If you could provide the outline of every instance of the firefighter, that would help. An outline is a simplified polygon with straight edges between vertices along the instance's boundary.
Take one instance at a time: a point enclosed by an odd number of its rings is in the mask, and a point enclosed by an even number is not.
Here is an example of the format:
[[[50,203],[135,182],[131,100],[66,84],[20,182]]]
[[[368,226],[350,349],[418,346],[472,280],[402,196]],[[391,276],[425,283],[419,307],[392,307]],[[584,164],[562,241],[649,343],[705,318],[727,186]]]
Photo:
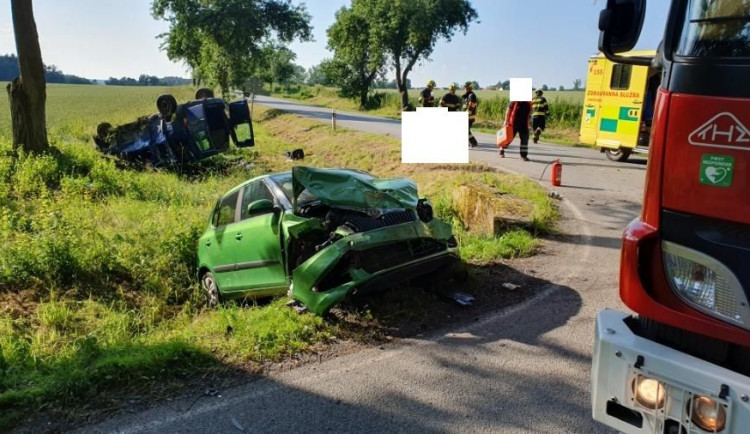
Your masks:
[[[476,94],[473,91],[473,82],[467,81],[464,86],[466,92],[462,97],[464,108],[464,110],[468,112],[469,116],[469,147],[472,148],[478,146],[478,142],[471,132],[471,127],[474,123],[476,119],[477,108],[478,102]]]
[[[434,96],[431,94],[436,84],[434,80],[430,80],[427,84],[426,88],[422,90],[420,94],[419,101],[422,107],[434,107]]]
[[[453,112],[458,110],[461,105],[461,100],[456,94],[456,85],[452,83],[449,87],[449,92],[442,97],[440,101],[440,107],[447,107],[449,112]]]
[[[532,119],[533,141],[534,143],[538,143],[540,135],[544,131],[546,124],[546,118],[549,113],[549,109],[547,101],[543,94],[543,90],[536,90],[535,97],[532,101]]]

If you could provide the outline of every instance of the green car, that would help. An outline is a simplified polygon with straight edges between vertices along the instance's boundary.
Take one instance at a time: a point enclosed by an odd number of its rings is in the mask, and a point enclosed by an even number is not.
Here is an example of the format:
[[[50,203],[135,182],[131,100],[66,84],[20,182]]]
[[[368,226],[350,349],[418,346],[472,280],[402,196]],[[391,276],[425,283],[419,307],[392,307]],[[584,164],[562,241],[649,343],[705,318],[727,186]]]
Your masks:
[[[210,305],[216,305],[221,298],[274,296],[287,293],[314,313],[323,314],[350,294],[363,293],[449,267],[459,259],[456,241],[449,225],[433,217],[432,207],[426,199],[419,199],[415,184],[406,178],[378,179],[367,173],[355,170],[294,167],[291,172],[264,175],[250,180],[232,189],[218,200],[198,246],[198,266],[201,283]]]

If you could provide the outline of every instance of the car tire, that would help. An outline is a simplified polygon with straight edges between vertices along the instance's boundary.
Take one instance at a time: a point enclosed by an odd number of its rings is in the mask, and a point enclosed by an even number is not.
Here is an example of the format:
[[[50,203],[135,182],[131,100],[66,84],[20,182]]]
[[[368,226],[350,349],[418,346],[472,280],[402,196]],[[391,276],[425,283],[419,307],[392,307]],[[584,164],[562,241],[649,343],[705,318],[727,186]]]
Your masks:
[[[212,98],[214,97],[214,93],[212,89],[208,88],[201,88],[196,91],[195,98],[197,100],[199,99]]]
[[[626,161],[629,157],[631,153],[631,150],[622,148],[616,150],[607,148],[605,152],[606,157],[611,161],[622,162]]]
[[[98,125],[96,129],[97,135],[99,138],[104,139],[110,134],[112,128],[111,124],[107,122],[103,122]]]
[[[211,272],[207,272],[202,275],[201,280],[201,287],[206,297],[206,303],[209,308],[213,308],[218,306],[221,301],[221,294],[218,285],[214,276]]]
[[[158,112],[162,117],[166,119],[171,117],[175,113],[177,106],[177,102],[174,96],[170,94],[163,94],[158,97],[156,103]]]

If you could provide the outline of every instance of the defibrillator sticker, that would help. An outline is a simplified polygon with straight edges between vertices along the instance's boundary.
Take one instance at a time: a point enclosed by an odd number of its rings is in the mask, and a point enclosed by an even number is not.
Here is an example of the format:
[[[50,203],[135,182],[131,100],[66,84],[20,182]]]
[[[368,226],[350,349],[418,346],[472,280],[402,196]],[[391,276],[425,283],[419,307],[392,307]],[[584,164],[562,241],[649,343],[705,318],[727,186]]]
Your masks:
[[[734,157],[726,155],[704,154],[701,160],[700,172],[699,179],[702,184],[720,187],[731,187],[734,168]]]

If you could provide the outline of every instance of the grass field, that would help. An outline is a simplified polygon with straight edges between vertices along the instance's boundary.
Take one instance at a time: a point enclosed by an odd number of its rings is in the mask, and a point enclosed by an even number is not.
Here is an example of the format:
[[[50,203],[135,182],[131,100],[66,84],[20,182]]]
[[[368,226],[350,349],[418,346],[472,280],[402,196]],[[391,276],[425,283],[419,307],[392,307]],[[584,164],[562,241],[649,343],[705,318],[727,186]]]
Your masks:
[[[432,197],[438,216],[454,223],[466,261],[479,263],[532,254],[536,243],[532,233],[520,229],[497,237],[479,237],[466,234],[452,212],[450,193],[457,184],[476,182],[495,187],[501,193],[527,199],[532,205],[533,233],[550,231],[558,213],[544,191],[531,181],[474,165],[401,165],[397,140],[345,130],[332,131],[323,124],[255,106],[256,149],[238,150],[199,163],[182,173],[123,167],[95,151],[91,138],[98,122],[122,123],[155,111],[155,99],[160,93],[171,92],[182,102],[194,94],[193,88],[168,88],[50,85],[48,89],[48,129],[55,152],[39,156],[11,155],[8,104],[0,104],[0,357],[0,431],[39,409],[66,414],[115,390],[120,398],[145,390],[161,390],[168,384],[178,385],[197,374],[232,369],[259,370],[263,363],[310,350],[337,337],[345,339],[355,333],[314,315],[299,315],[284,306],[284,299],[258,306],[229,304],[213,311],[204,308],[196,279],[196,243],[218,194],[254,175],[290,168],[282,152],[302,145],[308,155],[304,164],[318,166],[346,166],[370,171],[379,176],[409,176],[417,182],[422,194]]]

